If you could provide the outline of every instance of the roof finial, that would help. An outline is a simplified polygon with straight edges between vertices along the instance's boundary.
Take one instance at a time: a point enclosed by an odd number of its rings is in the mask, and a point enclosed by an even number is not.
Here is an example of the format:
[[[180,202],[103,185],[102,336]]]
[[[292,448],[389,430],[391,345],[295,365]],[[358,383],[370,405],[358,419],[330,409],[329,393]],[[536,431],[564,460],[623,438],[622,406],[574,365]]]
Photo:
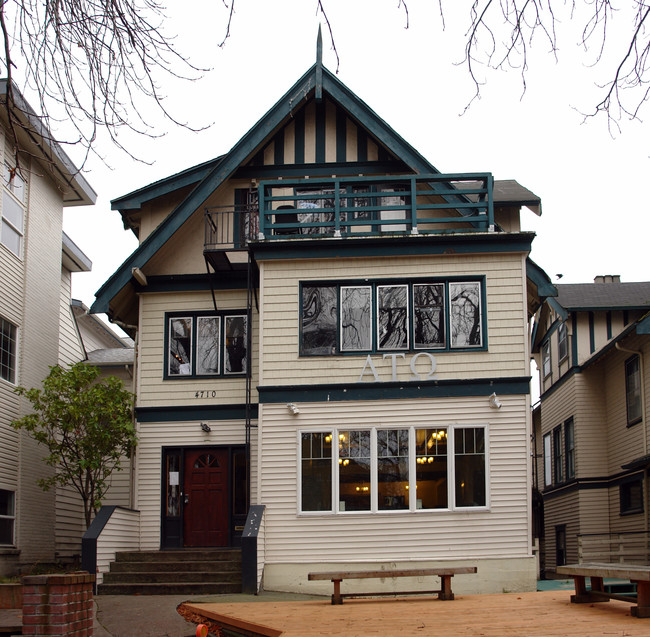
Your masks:
[[[316,77],[315,96],[316,100],[322,100],[322,36],[321,25],[319,25],[317,40],[316,63]]]

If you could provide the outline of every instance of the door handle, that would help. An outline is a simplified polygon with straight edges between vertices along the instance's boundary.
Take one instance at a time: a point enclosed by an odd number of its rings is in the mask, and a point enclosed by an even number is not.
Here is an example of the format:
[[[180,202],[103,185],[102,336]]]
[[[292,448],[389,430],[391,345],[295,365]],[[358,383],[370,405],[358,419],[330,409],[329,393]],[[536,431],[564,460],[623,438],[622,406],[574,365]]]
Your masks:
[[[184,497],[184,504],[187,505],[189,504],[189,494],[185,494]]]

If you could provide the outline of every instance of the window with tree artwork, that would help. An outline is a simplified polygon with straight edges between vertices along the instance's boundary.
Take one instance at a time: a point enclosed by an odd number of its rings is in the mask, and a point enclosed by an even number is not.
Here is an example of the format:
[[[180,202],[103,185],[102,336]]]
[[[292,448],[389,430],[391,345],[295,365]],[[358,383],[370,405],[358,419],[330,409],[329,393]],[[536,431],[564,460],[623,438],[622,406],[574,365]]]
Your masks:
[[[188,377],[225,376],[245,374],[247,370],[247,318],[245,314],[217,314],[183,313],[183,314],[166,314],[166,355],[165,378]]]
[[[389,281],[354,283],[303,283],[301,287],[301,355],[334,355],[343,353],[386,351],[451,350],[485,347],[484,292],[482,280],[449,281],[426,281],[418,282]]]

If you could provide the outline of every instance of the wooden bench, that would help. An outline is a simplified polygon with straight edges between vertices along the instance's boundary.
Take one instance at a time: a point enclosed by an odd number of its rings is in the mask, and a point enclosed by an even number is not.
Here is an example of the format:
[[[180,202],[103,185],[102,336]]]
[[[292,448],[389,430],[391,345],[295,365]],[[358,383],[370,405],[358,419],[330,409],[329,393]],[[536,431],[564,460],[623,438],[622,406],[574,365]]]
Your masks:
[[[308,581],[321,580],[332,580],[334,587],[332,598],[332,605],[342,604],[343,597],[369,597],[387,595],[438,594],[439,600],[453,600],[454,596],[451,589],[451,579],[454,575],[476,573],[478,568],[467,566],[454,567],[392,570],[354,571],[313,572],[308,574]],[[364,593],[341,593],[341,581],[345,579],[391,578],[406,577],[423,577],[425,576],[436,576],[441,578],[441,589],[434,590]]]
[[[631,608],[631,614],[636,617],[645,618],[650,617],[650,566],[635,565],[620,563],[585,563],[556,567],[556,573],[573,577],[575,584],[575,590],[576,594],[571,596],[571,603],[582,603],[605,602],[614,599],[637,604]],[[637,595],[624,595],[605,592],[603,578],[627,579],[636,585]],[[585,577],[590,577],[590,588],[586,589]]]

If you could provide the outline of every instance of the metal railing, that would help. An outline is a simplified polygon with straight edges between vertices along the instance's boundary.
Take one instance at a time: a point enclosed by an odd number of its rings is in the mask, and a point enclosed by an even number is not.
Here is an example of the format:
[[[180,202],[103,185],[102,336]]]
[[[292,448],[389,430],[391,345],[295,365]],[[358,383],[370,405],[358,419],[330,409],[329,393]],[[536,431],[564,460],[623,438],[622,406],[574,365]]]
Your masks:
[[[650,532],[623,532],[621,533],[578,534],[578,559],[579,563],[598,562],[640,564],[646,565],[650,563]]]

